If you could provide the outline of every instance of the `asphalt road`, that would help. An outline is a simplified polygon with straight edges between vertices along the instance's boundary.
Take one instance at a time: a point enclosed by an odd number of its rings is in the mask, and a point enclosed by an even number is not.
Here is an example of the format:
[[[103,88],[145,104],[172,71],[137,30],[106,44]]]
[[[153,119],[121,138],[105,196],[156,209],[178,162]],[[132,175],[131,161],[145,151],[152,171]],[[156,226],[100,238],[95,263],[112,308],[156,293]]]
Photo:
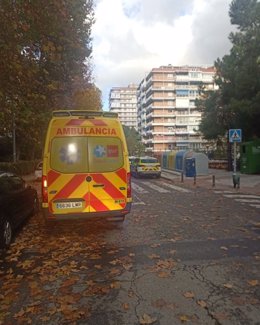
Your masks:
[[[122,225],[101,220],[71,221],[46,225],[40,214],[31,218],[18,234],[10,250],[0,255],[0,324],[46,324],[135,325],[140,324],[171,325],[175,324],[232,325],[260,324],[260,247],[259,243],[260,233],[259,209],[260,195],[249,196],[240,191],[224,191],[199,187],[190,187],[164,179],[133,179],[133,203],[132,210]]]

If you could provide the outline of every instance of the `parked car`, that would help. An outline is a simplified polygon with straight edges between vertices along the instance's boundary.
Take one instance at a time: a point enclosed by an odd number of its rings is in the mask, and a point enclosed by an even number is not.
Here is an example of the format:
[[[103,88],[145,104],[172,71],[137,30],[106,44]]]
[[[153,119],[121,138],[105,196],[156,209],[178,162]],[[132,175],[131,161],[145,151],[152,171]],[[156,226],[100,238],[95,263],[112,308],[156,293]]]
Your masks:
[[[159,178],[161,175],[161,167],[159,162],[157,158],[146,156],[142,157],[139,157],[134,159],[133,163],[131,165],[131,174],[136,177],[143,176],[153,176]]]
[[[12,173],[0,171],[0,248],[7,248],[12,242],[15,230],[30,216],[38,212],[39,208],[39,202],[37,192],[34,188],[29,185],[20,177]]]
[[[133,164],[133,163],[136,158],[135,156],[129,156],[129,161],[130,165]]]
[[[42,172],[43,166],[43,162],[39,162],[36,168],[35,173],[35,179],[37,180],[41,180],[42,178]]]

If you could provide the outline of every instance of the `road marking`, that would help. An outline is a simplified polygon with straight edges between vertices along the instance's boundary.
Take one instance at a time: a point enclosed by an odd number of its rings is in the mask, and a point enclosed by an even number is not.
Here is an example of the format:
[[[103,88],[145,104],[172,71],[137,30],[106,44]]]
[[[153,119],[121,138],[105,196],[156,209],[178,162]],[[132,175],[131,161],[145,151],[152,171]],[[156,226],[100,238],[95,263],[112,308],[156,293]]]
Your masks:
[[[145,202],[141,201],[137,202],[133,202],[132,205],[146,205]]]
[[[259,203],[260,205],[260,198],[258,199],[235,199],[235,201],[236,201],[244,203]]]
[[[131,187],[132,185],[133,190],[137,192],[138,193],[147,193],[149,192],[140,186],[132,182]]]
[[[248,198],[255,199],[260,199],[260,196],[245,194],[227,194],[222,196],[225,196],[223,197],[232,198],[246,198],[250,199]]]
[[[146,205],[146,203],[141,200],[135,193],[133,196],[132,206],[133,205]]]
[[[155,190],[156,191],[157,191],[161,193],[169,193],[171,192],[167,190],[154,184],[150,183],[146,183],[147,186]]]
[[[260,209],[260,205],[256,204],[250,204],[250,206]]]
[[[180,192],[190,193],[191,191],[187,189],[184,189],[184,188],[173,185],[172,184],[164,183],[163,185],[170,188]]]

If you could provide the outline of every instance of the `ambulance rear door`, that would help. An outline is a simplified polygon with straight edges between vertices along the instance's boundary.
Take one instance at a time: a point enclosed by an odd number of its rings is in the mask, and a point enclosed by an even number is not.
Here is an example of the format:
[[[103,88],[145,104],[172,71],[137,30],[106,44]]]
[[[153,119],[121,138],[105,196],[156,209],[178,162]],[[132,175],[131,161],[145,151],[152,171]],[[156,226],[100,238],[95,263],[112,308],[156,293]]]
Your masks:
[[[127,181],[126,158],[124,153],[123,144],[119,137],[110,137],[94,136],[88,138],[88,158],[89,174],[88,178],[89,186],[89,198],[90,212],[106,212],[118,210],[122,210],[126,207],[127,195]]]

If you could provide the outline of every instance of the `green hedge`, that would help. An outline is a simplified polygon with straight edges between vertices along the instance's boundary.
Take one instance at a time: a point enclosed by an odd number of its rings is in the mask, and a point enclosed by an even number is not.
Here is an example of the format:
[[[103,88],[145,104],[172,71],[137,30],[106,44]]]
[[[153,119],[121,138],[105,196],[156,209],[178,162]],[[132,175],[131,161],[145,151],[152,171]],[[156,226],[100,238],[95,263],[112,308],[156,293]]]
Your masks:
[[[36,161],[17,161],[16,163],[10,162],[0,162],[0,171],[7,171],[15,173],[19,175],[26,175],[30,174],[34,172],[37,164],[38,164],[39,161],[38,160]]]

